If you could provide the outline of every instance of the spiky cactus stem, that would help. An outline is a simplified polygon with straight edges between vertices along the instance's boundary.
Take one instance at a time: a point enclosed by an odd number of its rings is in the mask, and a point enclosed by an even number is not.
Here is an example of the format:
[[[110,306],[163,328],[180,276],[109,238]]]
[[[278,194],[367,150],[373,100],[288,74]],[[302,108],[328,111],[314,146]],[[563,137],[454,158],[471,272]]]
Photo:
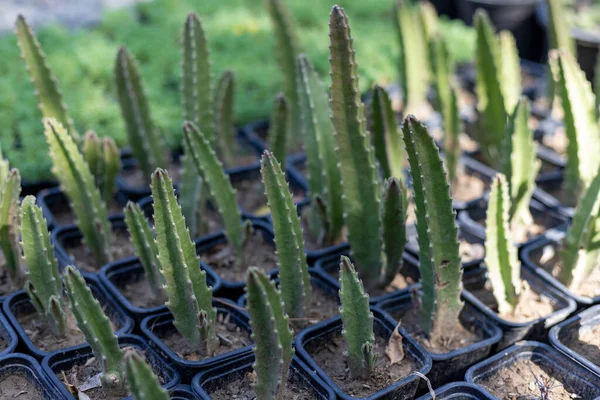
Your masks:
[[[146,278],[155,297],[161,293],[161,287],[163,283],[163,278],[160,273],[160,267],[158,257],[158,248],[152,230],[139,205],[129,201],[124,210],[124,216],[126,225],[132,242],[135,248],[135,251],[143,267]]]
[[[294,353],[292,345],[294,332],[290,329],[288,317],[284,310],[285,306],[280,292],[276,289],[275,284],[261,271],[253,267],[248,270],[247,283],[246,287],[248,308],[252,330],[252,338],[255,344],[254,352],[255,356],[254,370],[257,376],[257,381],[255,388],[258,400],[266,400],[279,398],[280,391],[286,385],[289,369]]]
[[[50,235],[47,229],[46,221],[43,217],[41,209],[35,205],[36,200],[34,196],[28,196],[22,201],[20,216],[21,246],[23,250],[23,259],[28,268],[27,279],[25,289],[38,312],[45,316],[54,334],[60,336],[65,335],[66,323],[66,315],[63,309],[64,303],[62,296],[62,280],[58,270],[58,266],[53,247],[50,241]]]
[[[269,132],[269,146],[276,158],[286,165],[287,141],[290,129],[290,105],[284,95],[280,93],[275,97],[272,108]]]
[[[35,87],[35,93],[38,100],[38,106],[41,111],[44,118],[54,118],[61,122],[75,143],[79,142],[79,136],[68,113],[68,108],[63,99],[63,94],[59,87],[58,82],[49,65],[45,54],[40,45],[33,31],[26,21],[24,16],[19,15],[16,22],[16,33],[18,44],[21,50],[21,55],[26,64],[26,68]]]
[[[111,261],[110,244],[111,227],[107,215],[106,206],[101,197],[100,192],[96,186],[89,167],[76,145],[61,124],[54,119],[44,119],[46,139],[50,148],[50,155],[53,163],[52,170],[61,185],[62,189],[70,200],[71,206],[77,218],[77,223],[83,235],[84,242],[91,250],[94,256],[96,266],[99,267]]]
[[[218,152],[224,164],[230,167],[234,166],[234,161],[236,144],[234,134],[234,105],[235,83],[234,76],[231,71],[225,71],[219,80],[215,95],[214,114],[214,122],[216,141],[218,144]]]
[[[280,288],[285,305],[285,312],[292,318],[303,318],[311,298],[311,285],[304,247],[301,224],[287,183],[282,170],[272,153],[265,151],[261,161],[261,171],[268,203],[272,216],[279,266]]]
[[[125,353],[125,372],[127,380],[127,385],[130,392],[135,400],[169,400],[169,395],[161,386],[157,376],[153,373],[152,369],[138,352],[134,350]]]
[[[154,202],[154,216],[158,254],[158,258],[165,283],[164,290],[168,298],[166,305],[174,316],[174,325],[184,338],[202,353],[208,356],[213,355],[218,343],[215,332],[216,310],[212,305],[212,289],[207,285],[206,272],[200,269],[199,261],[194,244],[189,235],[181,209],[177,202],[171,180],[165,170],[157,169],[152,176],[152,194]]]
[[[88,131],[84,137],[82,152],[84,158],[94,176],[97,187],[99,188],[104,202],[107,205],[111,203],[116,190],[116,180],[121,168],[120,152],[113,138],[108,138],[100,139],[94,131]]]
[[[208,224],[205,218],[207,208],[208,194],[208,190],[202,178],[198,173],[195,166],[193,158],[188,150],[185,141],[183,141],[184,155],[182,159],[181,180],[178,193],[178,198],[191,235],[194,238],[200,237],[207,234],[209,230]]]
[[[4,256],[4,266],[8,272],[10,278],[13,285],[20,287],[23,283],[24,275],[20,260],[19,235],[19,199],[21,191],[21,178],[18,169],[12,169],[0,186],[0,247]]]
[[[380,282],[380,287],[384,288],[391,283],[400,269],[402,264],[402,255],[407,241],[406,236],[406,223],[408,204],[408,194],[406,189],[400,180],[393,177],[388,179],[385,185],[382,203],[382,216],[381,214],[382,226],[384,265]]]
[[[104,313],[100,304],[93,296],[85,280],[73,266],[67,266],[64,273],[65,283],[72,311],[75,317],[77,325],[84,335],[94,354],[96,360],[102,364],[102,375],[100,379],[104,389],[112,394],[121,396],[126,394],[125,379],[123,368],[123,353],[119,347],[116,335],[113,332],[108,318]]]
[[[403,128],[413,185],[413,196],[417,218],[416,224],[419,246],[419,256],[422,287],[421,310],[421,328],[435,340],[447,340],[453,336],[463,304],[460,298],[462,287],[461,274],[461,259],[459,254],[458,233],[447,180],[438,150],[426,127],[412,116],[408,116],[404,122]]]
[[[485,261],[488,268],[489,278],[492,284],[494,296],[498,304],[500,313],[512,314],[519,301],[519,297],[521,290],[521,281],[520,274],[521,266],[517,254],[517,250],[513,245],[510,233],[509,219],[510,201],[508,185],[506,178],[503,174],[498,174],[493,181],[487,210],[486,225],[486,240],[485,244],[486,252]]]
[[[374,368],[376,356],[373,348],[375,340],[373,329],[373,316],[369,307],[369,297],[365,292],[363,286],[353,265],[347,257],[342,256],[340,262],[340,282],[341,288],[339,293],[341,302],[340,313],[343,325],[343,333],[346,343],[347,349],[344,354],[347,358],[348,366],[352,377],[365,379],[370,376]]]

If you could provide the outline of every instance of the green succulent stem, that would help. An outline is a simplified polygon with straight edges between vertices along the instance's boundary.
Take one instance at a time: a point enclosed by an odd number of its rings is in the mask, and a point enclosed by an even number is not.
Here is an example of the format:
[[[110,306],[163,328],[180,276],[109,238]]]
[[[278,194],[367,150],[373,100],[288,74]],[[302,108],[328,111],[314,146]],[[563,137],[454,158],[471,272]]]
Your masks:
[[[392,282],[402,265],[402,255],[407,241],[406,234],[406,224],[408,204],[408,193],[402,182],[393,177],[388,179],[385,185],[382,202],[382,212],[381,219],[383,223],[382,228],[384,263],[380,285],[383,289]]]
[[[284,165],[286,165],[287,142],[288,132],[290,129],[290,105],[284,95],[280,93],[275,97],[272,108],[269,132],[269,147],[277,159]]]
[[[13,285],[19,287],[23,284],[24,276],[23,269],[21,265],[21,251],[19,247],[19,199],[21,191],[21,178],[18,169],[11,169],[2,183],[0,187],[0,247],[4,256],[4,266],[6,269]]]
[[[234,105],[235,83],[234,74],[230,71],[225,71],[220,78],[216,90],[214,102],[214,130],[218,147],[218,152],[222,160],[225,165],[231,167],[235,165],[235,154],[234,150],[236,146],[234,124]]]
[[[184,155],[182,159],[181,181],[179,186],[178,197],[182,212],[186,220],[191,236],[196,238],[206,235],[209,231],[208,224],[205,218],[207,208],[208,194],[208,190],[202,178],[198,173],[195,166],[194,160],[190,153],[186,148],[186,144],[183,140]]]
[[[169,395],[161,386],[157,376],[153,373],[152,369],[137,351],[131,351],[125,354],[125,373],[127,380],[127,387],[135,400],[169,400]]]
[[[94,131],[89,131],[84,136],[82,151],[83,156],[89,167],[95,180],[97,186],[100,190],[104,203],[108,205],[113,201],[113,197],[116,191],[116,180],[121,168],[121,163],[120,152],[113,138],[108,138],[100,139]]]

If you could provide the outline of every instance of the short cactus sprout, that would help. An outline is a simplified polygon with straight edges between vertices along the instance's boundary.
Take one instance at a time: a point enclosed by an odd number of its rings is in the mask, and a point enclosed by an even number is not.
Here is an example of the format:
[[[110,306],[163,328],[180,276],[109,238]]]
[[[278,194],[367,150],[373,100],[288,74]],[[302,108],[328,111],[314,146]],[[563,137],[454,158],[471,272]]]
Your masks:
[[[129,391],[133,396],[134,400],[169,400],[169,394],[162,388],[158,379],[140,353],[136,351],[130,351],[125,354],[125,370]]]
[[[119,150],[115,142],[112,138],[106,138],[100,139],[94,131],[90,131],[85,134],[82,147],[82,153],[95,179],[96,185],[100,190],[104,204],[110,204],[116,191],[116,180],[121,168],[121,162]]]

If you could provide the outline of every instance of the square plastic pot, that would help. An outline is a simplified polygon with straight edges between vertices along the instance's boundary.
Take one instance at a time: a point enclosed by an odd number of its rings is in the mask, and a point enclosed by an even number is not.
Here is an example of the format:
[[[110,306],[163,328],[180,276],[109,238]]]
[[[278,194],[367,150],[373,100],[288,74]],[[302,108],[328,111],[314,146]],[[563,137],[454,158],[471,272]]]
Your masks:
[[[596,305],[573,316],[557,325],[550,330],[549,338],[550,344],[563,354],[579,363],[600,377],[600,366],[596,363],[600,363],[600,360],[593,360],[575,351],[568,346],[565,339],[571,336],[576,335],[583,331],[590,331],[600,324],[600,305]]]
[[[43,398],[60,400],[64,398],[57,388],[53,385],[47,377],[39,363],[33,357],[23,354],[18,353],[14,354],[5,354],[0,357],[0,376],[4,379],[17,375],[27,380],[29,384],[35,387]],[[32,398],[24,395],[18,397],[23,399]]]
[[[17,348],[19,341],[19,337],[9,321],[5,316],[5,315],[0,313],[0,338],[4,341],[5,345],[4,349],[0,351],[0,358],[9,354],[14,353]]]
[[[270,120],[261,120],[253,122],[246,125],[241,129],[240,133],[256,151],[259,158],[268,147],[267,143],[257,132],[268,132],[270,124]],[[288,166],[295,164],[299,160],[305,158],[305,154],[302,150],[292,154],[288,154],[286,158]]]
[[[208,368],[221,365],[252,352],[252,346],[250,345],[225,353],[199,361],[190,361],[183,358],[170,349],[159,337],[157,333],[161,331],[176,331],[173,321],[173,315],[169,312],[160,314],[151,316],[144,319],[141,324],[141,330],[143,334],[148,340],[150,346],[154,349],[172,365],[182,373],[184,381],[189,381],[199,372]],[[217,310],[218,316],[229,315],[231,321],[243,331],[250,333],[249,317],[246,312],[232,302],[225,299],[213,299],[213,305]]]
[[[192,386],[194,390],[202,400],[211,400],[210,394],[211,389],[228,382],[253,371],[253,366],[255,358],[253,352],[244,356],[220,366],[212,367],[196,375],[192,381]],[[317,400],[335,400],[336,396],[332,389],[323,382],[314,371],[310,370],[308,366],[302,361],[298,357],[294,357],[290,366],[289,380],[296,384],[313,392],[311,398]]]
[[[435,353],[424,350],[432,359],[432,367],[427,376],[430,380],[433,388],[461,378],[468,367],[488,356],[493,348],[500,340],[502,336],[501,330],[494,324],[492,320],[479,311],[463,291],[462,298],[465,304],[460,316],[463,326],[470,328],[474,327],[482,337],[480,341],[463,348],[444,353]],[[395,326],[399,322],[390,314],[414,308],[413,298],[409,291],[405,291],[376,305],[390,324]],[[412,290],[420,290],[420,285],[415,285]],[[421,388],[425,390],[426,386],[422,381]]]
[[[417,400],[494,400],[495,398],[490,396],[481,389],[475,385],[463,382],[455,382],[443,386],[435,390],[435,399],[429,394],[418,398]]]
[[[537,186],[533,193],[533,197],[548,208],[552,209],[569,218],[572,218],[574,214],[575,208],[564,204],[556,197],[551,193],[561,190],[565,178],[563,169],[542,174],[536,181]]]
[[[169,400],[200,400],[200,398],[193,390],[191,386],[182,384],[178,386],[174,389],[169,392]]]
[[[38,359],[41,359],[53,352],[44,351],[36,346],[32,341],[27,333],[21,325],[17,317],[18,313],[26,313],[35,312],[35,308],[28,295],[23,289],[7,297],[2,306],[4,313],[12,326],[26,351]],[[87,276],[85,279],[94,296],[102,306],[109,319],[115,323],[118,328],[115,333],[118,336],[130,333],[134,327],[134,323],[132,319],[128,317],[116,303],[111,296],[106,295],[97,279]],[[67,350],[74,347],[72,347],[60,350]],[[39,318],[45,318],[40,314]]]
[[[545,284],[545,282],[526,268],[521,268],[521,279],[525,280],[534,291],[551,299],[558,309],[549,315],[526,322],[512,322],[502,318],[498,314],[485,304],[472,293],[468,291],[463,292],[463,296],[501,329],[503,334],[502,338],[495,348],[496,351],[503,349],[521,340],[545,340],[550,327],[562,321],[576,310],[576,304],[573,300],[568,298],[554,288]],[[487,277],[482,277],[485,283]]]
[[[340,316],[312,326],[300,332],[295,340],[296,353],[326,384],[333,389],[338,399],[350,400],[357,398],[344,393],[341,389],[314,360],[306,349],[310,342],[315,342],[325,344],[329,336],[342,331],[342,321]],[[408,399],[413,398],[417,390],[420,378],[416,375],[411,374],[387,387],[364,398],[368,400],[383,399]],[[430,371],[432,363],[431,358],[425,350],[409,335],[400,327],[399,332],[403,339],[403,344],[405,355],[411,358],[416,363],[415,370],[425,375]],[[384,337],[389,338],[396,326],[380,310],[373,308],[374,319],[373,323],[375,334]]]
[[[87,343],[67,350],[61,350],[48,354],[42,361],[42,369],[48,378],[59,391],[65,399],[76,400],[75,398],[61,381],[59,376],[62,371],[68,370],[75,365],[83,365],[94,357],[91,347]],[[143,352],[148,363],[152,365],[155,374],[163,379],[163,383],[162,387],[167,390],[173,389],[177,387],[181,381],[181,376],[178,371],[161,358],[146,342],[142,337],[134,335],[125,335],[118,338],[120,348],[134,348],[141,352]],[[129,396],[124,399],[133,399]]]
[[[557,381],[576,390],[582,399],[597,399],[600,395],[600,377],[543,343],[532,341],[525,341],[516,344],[493,356],[475,365],[468,370],[465,376],[465,380],[480,387],[486,393],[495,398],[492,393],[479,384],[484,380],[494,376],[499,370],[510,367],[520,360],[530,360],[542,368],[549,368],[554,371],[553,376]]]
[[[547,235],[544,239],[523,248],[520,256],[524,267],[531,271],[547,284],[547,286],[555,288],[567,297],[574,300],[579,308],[588,307],[592,305],[600,303],[600,295],[592,298],[575,294],[549,272],[535,262],[533,258],[533,254],[538,251],[542,251],[547,246],[553,246],[557,252],[557,248],[565,237],[567,233],[557,231],[551,236]]]

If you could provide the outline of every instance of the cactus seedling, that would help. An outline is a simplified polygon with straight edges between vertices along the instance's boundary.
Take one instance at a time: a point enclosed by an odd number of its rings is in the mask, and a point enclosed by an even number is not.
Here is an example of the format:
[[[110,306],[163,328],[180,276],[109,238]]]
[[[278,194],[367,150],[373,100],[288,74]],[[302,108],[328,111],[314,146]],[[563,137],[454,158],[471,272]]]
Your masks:
[[[162,388],[158,379],[150,367],[143,358],[137,351],[130,351],[125,354],[125,372],[127,380],[127,385],[131,394],[135,400],[169,400],[169,394]]]
[[[37,311],[46,318],[54,334],[60,336],[65,334],[67,319],[64,309],[65,304],[62,295],[63,286],[61,277],[58,270],[58,266],[53,247],[50,241],[50,236],[40,208],[35,205],[35,196],[28,196],[22,201],[20,216],[21,224],[21,246],[23,250],[23,259],[28,268],[27,279],[25,289]]]
[[[403,185],[395,178],[390,178],[385,188],[386,205],[382,209],[381,204],[382,189],[378,174],[374,151],[366,131],[363,108],[358,87],[357,67],[347,18],[342,8],[334,5],[330,18],[331,107],[337,158],[339,165],[344,196],[343,197],[344,220],[348,229],[348,239],[352,247],[352,255],[357,268],[368,289],[387,286],[399,267],[399,257],[405,244],[405,237],[403,230],[398,231],[388,227],[404,225],[406,217],[406,205]],[[399,232],[399,236],[391,238],[382,236]]]
[[[290,130],[290,119],[289,115],[290,111],[290,106],[284,95],[280,93],[275,98],[273,104],[269,132],[269,147],[277,158],[279,160],[285,165],[286,160],[288,131]]]
[[[60,122],[54,119],[44,119],[46,139],[50,149],[50,155],[53,163],[52,170],[59,181],[62,189],[69,199],[73,210],[77,218],[77,223],[83,235],[85,244],[91,249],[98,267],[111,261],[110,244],[111,227],[107,215],[106,206],[102,200],[100,192],[95,184],[93,176],[87,163],[74,142]]]
[[[248,272],[246,289],[247,293],[247,306],[250,317],[250,322],[252,329],[252,338],[255,344],[254,350],[255,356],[254,370],[257,378],[255,389],[258,399],[267,400],[279,398],[280,393],[287,382],[288,373],[294,352],[292,345],[293,333],[289,326],[289,320],[285,312],[281,294],[276,288],[274,283],[262,272],[253,266]]]
[[[112,138],[105,138],[101,140],[94,131],[89,131],[84,137],[82,149],[82,153],[95,179],[96,185],[100,190],[104,204],[110,204],[116,190],[116,180],[121,168],[121,162],[119,150]]]
[[[233,148],[236,144],[234,136],[234,105],[235,83],[234,74],[230,71],[225,71],[219,80],[215,94],[214,109],[214,122],[216,139],[220,156],[224,164],[230,166],[234,165],[234,155]]]
[[[205,215],[208,197],[208,188],[203,184],[203,180],[197,171],[192,157],[187,149],[185,141],[183,141],[184,155],[182,159],[181,180],[178,194],[178,198],[191,235],[193,237],[199,237],[208,233],[208,225],[203,216]]]
[[[154,202],[154,216],[158,254],[158,258],[165,283],[164,290],[168,298],[166,305],[174,316],[174,325],[184,338],[204,354],[210,356],[214,353],[218,340],[215,333],[216,310],[212,305],[212,289],[207,285],[206,272],[200,269],[195,247],[189,235],[181,209],[176,200],[171,179],[166,171],[158,169],[152,174],[152,195]]]
[[[101,306],[93,296],[86,282],[77,270],[72,266],[67,266],[64,273],[65,284],[73,313],[75,317],[77,325],[84,335],[93,352],[95,357],[102,365],[102,375],[100,379],[105,390],[116,395],[126,395],[125,380],[123,365],[123,353],[119,347],[117,339],[112,330],[109,320],[103,311]]]
[[[19,235],[19,198],[21,191],[21,179],[18,169],[13,169],[8,172],[8,165],[6,161],[2,159],[2,175],[3,180],[0,187],[0,247],[4,256],[5,267],[10,277],[12,283],[16,286],[22,285],[23,281],[23,272],[20,260]]]

